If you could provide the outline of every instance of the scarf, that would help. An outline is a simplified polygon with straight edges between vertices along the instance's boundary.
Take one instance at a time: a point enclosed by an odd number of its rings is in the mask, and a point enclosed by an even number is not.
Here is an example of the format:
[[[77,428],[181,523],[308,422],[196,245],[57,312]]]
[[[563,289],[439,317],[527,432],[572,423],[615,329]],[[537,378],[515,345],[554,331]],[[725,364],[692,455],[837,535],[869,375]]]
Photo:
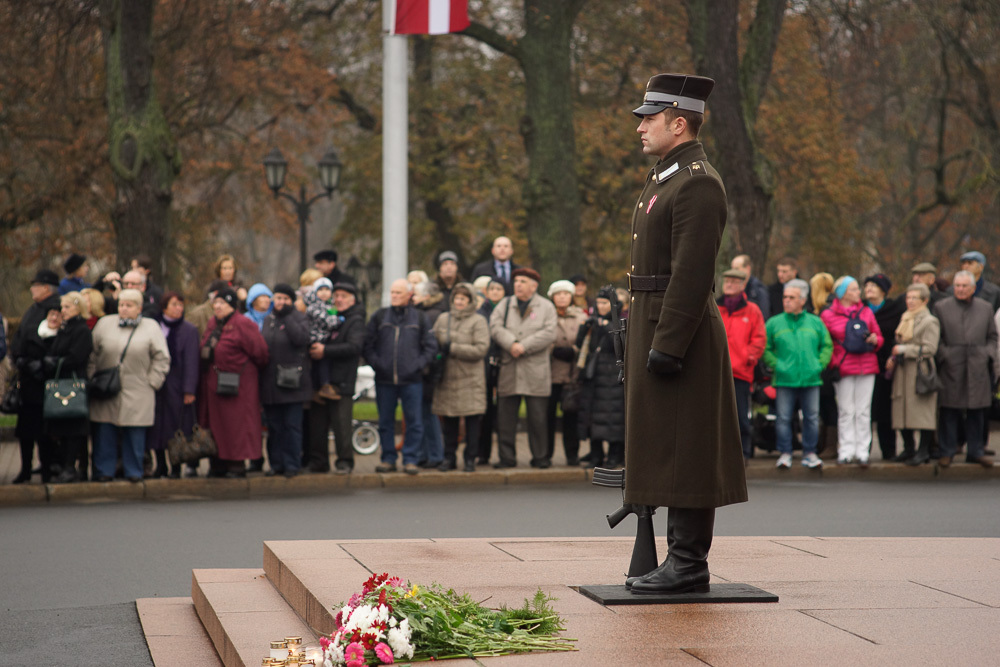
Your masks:
[[[929,311],[925,305],[914,311],[908,310],[903,313],[900,323],[896,329],[895,333],[897,342],[902,343],[908,343],[913,339],[914,333],[914,326],[916,317]]]
[[[53,337],[58,334],[58,329],[53,329],[49,327],[46,319],[43,319],[40,323],[37,330],[38,337],[42,339],[45,339]]]
[[[118,326],[121,327],[137,327],[142,317],[141,314],[135,318],[129,318],[119,317]]]
[[[741,307],[743,304],[743,299],[742,295],[727,296],[729,295],[723,297],[723,304],[727,311],[731,314]]]

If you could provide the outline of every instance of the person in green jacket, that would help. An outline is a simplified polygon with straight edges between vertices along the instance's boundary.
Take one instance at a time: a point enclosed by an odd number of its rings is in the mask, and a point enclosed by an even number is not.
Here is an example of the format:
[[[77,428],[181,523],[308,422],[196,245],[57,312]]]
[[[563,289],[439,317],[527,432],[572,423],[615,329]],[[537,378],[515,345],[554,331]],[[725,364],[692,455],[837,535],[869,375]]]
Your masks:
[[[809,290],[808,283],[799,279],[792,279],[784,285],[782,305],[784,312],[766,321],[767,342],[764,354],[765,363],[773,369],[772,384],[776,390],[777,419],[776,424],[777,448],[780,454],[776,466],[780,469],[790,468],[792,461],[792,439],[791,420],[797,403],[803,413],[802,436],[802,465],[811,468],[822,467],[822,462],[816,454],[819,429],[819,396],[822,383],[821,372],[829,364],[832,353],[832,340],[826,327],[820,318],[804,310]]]

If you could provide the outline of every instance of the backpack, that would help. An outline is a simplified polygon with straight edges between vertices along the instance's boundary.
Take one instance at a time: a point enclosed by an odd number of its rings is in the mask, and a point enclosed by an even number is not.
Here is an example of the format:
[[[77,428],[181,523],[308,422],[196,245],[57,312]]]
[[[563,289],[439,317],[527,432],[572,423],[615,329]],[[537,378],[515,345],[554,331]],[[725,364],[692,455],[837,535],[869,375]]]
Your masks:
[[[860,317],[861,311],[860,309],[848,317],[842,346],[846,352],[858,354],[869,352],[870,348],[866,340],[870,333],[867,325]]]

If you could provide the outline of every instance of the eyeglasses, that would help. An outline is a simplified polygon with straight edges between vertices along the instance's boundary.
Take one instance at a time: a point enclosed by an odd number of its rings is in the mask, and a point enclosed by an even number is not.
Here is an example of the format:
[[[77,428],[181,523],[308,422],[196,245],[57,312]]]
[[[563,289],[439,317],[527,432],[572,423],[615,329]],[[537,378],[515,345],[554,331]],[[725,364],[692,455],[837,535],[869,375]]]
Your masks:
[[[139,287],[144,285],[144,283],[143,282],[139,282],[123,281],[122,285],[125,287]]]

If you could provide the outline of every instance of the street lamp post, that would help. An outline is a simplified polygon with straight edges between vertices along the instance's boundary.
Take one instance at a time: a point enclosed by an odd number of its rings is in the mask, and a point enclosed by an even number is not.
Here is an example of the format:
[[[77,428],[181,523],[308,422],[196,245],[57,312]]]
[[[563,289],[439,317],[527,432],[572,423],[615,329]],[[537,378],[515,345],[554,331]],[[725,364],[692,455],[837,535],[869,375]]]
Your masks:
[[[288,163],[279,149],[273,148],[262,161],[264,167],[267,185],[273,192],[275,198],[283,197],[292,202],[298,218],[300,229],[300,272],[305,271],[307,260],[307,225],[312,204],[322,197],[330,198],[339,185],[342,164],[331,148],[318,162],[321,183],[325,191],[308,199],[304,184],[300,188],[299,197],[297,198],[283,191]]]

